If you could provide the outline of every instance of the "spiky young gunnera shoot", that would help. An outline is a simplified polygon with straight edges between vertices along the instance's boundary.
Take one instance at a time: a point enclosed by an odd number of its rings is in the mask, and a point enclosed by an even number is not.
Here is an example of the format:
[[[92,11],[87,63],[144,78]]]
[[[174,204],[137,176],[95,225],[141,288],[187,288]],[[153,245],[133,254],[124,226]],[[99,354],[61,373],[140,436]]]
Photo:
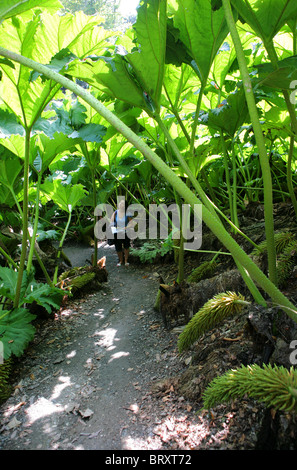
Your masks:
[[[243,305],[247,304],[244,298],[241,294],[237,294],[233,292],[227,292],[218,294],[204,304],[204,305],[193,317],[186,326],[182,333],[179,335],[178,344],[179,353],[190,347],[203,333],[219,324],[226,318],[232,315],[239,314],[242,309]]]
[[[255,364],[248,366],[242,366],[236,369],[227,371],[224,375],[214,378],[206,389],[203,395],[203,406],[207,409],[212,408],[217,405],[238,398],[243,398],[246,394],[250,397],[262,402],[268,407],[273,407],[278,410],[293,411],[297,411],[297,372],[292,366],[289,370],[282,366],[263,365],[263,367]]]

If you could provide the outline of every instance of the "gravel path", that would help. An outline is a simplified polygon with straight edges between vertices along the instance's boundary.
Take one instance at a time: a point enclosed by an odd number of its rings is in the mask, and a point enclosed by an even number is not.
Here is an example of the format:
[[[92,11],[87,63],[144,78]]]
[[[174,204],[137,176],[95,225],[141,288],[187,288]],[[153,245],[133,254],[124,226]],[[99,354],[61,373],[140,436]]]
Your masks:
[[[24,449],[61,450],[66,449],[96,450],[159,449],[166,448],[166,435],[176,429],[174,422],[185,423],[191,407],[176,397],[172,397],[173,388],[169,384],[166,391],[166,378],[182,367],[183,363],[176,353],[176,335],[164,329],[159,315],[152,309],[158,289],[157,275],[152,269],[138,266],[118,267],[114,248],[104,244],[99,250],[99,255],[107,258],[108,281],[99,292],[90,294],[81,299],[70,301],[53,320],[47,321],[40,329],[25,355],[17,362],[15,392],[1,407],[0,438],[0,450]],[[64,249],[74,266],[83,266],[90,257],[93,250],[87,247],[72,246]],[[156,402],[152,390],[163,394]]]

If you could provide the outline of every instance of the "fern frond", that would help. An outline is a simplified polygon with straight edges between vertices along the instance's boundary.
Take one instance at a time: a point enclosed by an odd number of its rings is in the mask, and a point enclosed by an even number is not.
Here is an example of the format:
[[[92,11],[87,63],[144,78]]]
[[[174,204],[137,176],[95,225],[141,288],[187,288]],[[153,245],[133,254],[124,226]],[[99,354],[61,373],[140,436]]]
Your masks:
[[[263,403],[268,407],[273,407],[278,410],[289,411],[297,411],[297,372],[292,366],[289,370],[281,366],[264,365],[261,367],[255,364],[250,366],[241,366],[241,368],[227,371],[224,375],[215,378],[208,386],[203,395],[203,403],[205,408],[208,409],[236,398],[241,398],[246,394],[255,399]]]
[[[203,305],[204,306],[194,315],[180,335],[178,341],[178,346],[179,352],[181,352],[188,348],[206,331],[214,327],[228,317],[240,313],[244,303],[244,298],[241,294],[237,294],[233,292],[219,293]]]

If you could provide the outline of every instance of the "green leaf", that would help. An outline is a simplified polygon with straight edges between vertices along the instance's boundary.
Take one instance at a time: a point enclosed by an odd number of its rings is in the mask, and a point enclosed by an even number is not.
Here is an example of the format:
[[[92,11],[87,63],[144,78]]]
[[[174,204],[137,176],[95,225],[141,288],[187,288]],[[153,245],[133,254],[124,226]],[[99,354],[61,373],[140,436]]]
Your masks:
[[[68,61],[70,54],[81,59],[83,59],[90,55],[98,55],[103,54],[109,45],[107,41],[116,34],[112,31],[106,31],[103,27],[99,27],[103,19],[99,16],[89,16],[80,11],[74,15],[68,14],[61,16],[53,15],[43,12],[40,18],[39,28],[36,33],[36,40],[33,60],[55,66],[62,66],[64,60]]]
[[[4,296],[13,300],[14,298],[16,287],[18,273],[17,272],[5,267],[1,267],[0,270],[0,295]]]
[[[0,95],[7,108],[13,111],[16,115],[19,122],[24,126],[32,126],[42,111],[59,89],[61,85],[48,81],[43,84],[40,78],[31,84],[30,79],[30,69],[15,63],[15,68],[12,68],[8,65],[2,64],[3,75],[0,84]],[[36,34],[39,27],[39,17],[35,16],[31,21],[25,21],[21,18],[15,18],[5,21],[1,26],[2,30],[0,36],[0,45],[6,48],[8,42],[11,50],[21,54],[29,58],[34,58],[37,47]],[[42,58],[38,56],[38,60],[42,62]]]
[[[49,137],[44,134],[40,134],[36,136],[35,143],[35,149],[39,149],[39,154],[42,160],[42,173],[48,168],[50,164],[57,156],[62,157],[65,151],[75,147],[75,146],[80,140],[75,138],[71,138],[61,133],[56,132],[53,136],[53,138]],[[33,164],[32,158],[30,160],[31,164]]]
[[[20,161],[16,158],[14,158],[10,159],[0,160],[0,184],[4,185],[8,188],[13,188],[14,184],[18,178],[22,169],[22,166]]]
[[[60,306],[62,298],[64,294],[60,289],[52,287],[46,284],[31,283],[27,288],[23,300],[23,302],[27,303],[31,303],[35,302],[39,305],[46,309],[47,313],[51,313],[53,309],[58,309]]]
[[[234,93],[230,94],[221,106],[211,110],[207,113],[203,113],[200,118],[203,123],[217,130],[221,130],[226,133],[233,138],[236,131],[246,120],[248,116],[248,110],[244,92],[245,91],[241,88]]]
[[[171,1],[174,10],[173,19],[174,25],[179,31],[181,40],[185,46],[188,53],[191,56],[195,63],[192,64],[197,71],[199,77],[202,83],[206,83],[212,63],[218,50],[229,31],[226,22],[223,7],[216,11],[212,11],[211,0],[184,0],[180,2],[173,0]]]
[[[237,11],[239,16],[245,21],[264,42],[270,42],[288,20],[296,18],[297,12],[297,5],[296,0],[231,0],[232,4]]]
[[[0,109],[0,138],[2,139],[8,137],[9,137],[13,134],[18,134],[24,136],[25,132],[23,126],[19,124],[14,113],[10,113],[6,110]]]
[[[0,339],[3,344],[4,350],[4,359],[8,359],[12,354],[19,358],[22,355],[29,342],[33,340],[35,332],[35,328],[31,323],[36,317],[30,313],[24,308],[19,308],[11,311],[1,311],[0,316]]]
[[[291,85],[293,81],[297,79],[297,56],[292,56],[284,59],[278,62],[278,67],[279,68],[275,69],[270,62],[262,64],[260,64],[255,67],[258,71],[259,80],[259,84],[263,84],[270,87],[274,88],[283,89],[292,89]]]
[[[106,129],[104,126],[93,123],[88,123],[90,124],[83,125],[79,130],[72,132],[69,136],[70,138],[74,138],[81,139],[86,142],[96,142],[98,143],[103,142],[103,139],[106,133]]]
[[[47,284],[39,283],[35,281],[32,274],[28,275],[26,271],[23,277],[20,300],[21,304],[35,302],[42,306],[50,313],[52,309],[50,307],[59,308],[63,292],[59,289],[52,287]],[[16,288],[18,273],[8,268],[2,267],[0,269],[0,294],[14,301],[14,299]]]
[[[136,31],[137,41],[140,49],[126,56],[127,60],[131,64],[143,91],[147,93],[159,111],[160,97],[162,88],[164,69],[166,45],[167,16],[166,13],[166,0],[152,0],[143,3],[138,9],[137,20],[133,27]]]
[[[53,14],[57,10],[62,8],[62,4],[57,0],[1,0],[0,11],[0,21],[4,20],[31,10],[36,7],[50,10]]]
[[[153,0],[144,2],[138,9],[138,17],[134,26],[136,35],[135,41],[136,45],[132,43],[133,49],[129,54],[125,48],[128,38],[122,39],[113,57],[105,56],[90,57],[86,62],[81,63],[73,62],[69,67],[68,73],[83,80],[111,96],[152,113],[159,109],[164,70],[166,43],[166,0]]]
[[[71,123],[71,124],[75,129],[79,129],[84,123],[85,125],[86,117],[87,117],[86,112],[87,110],[85,106],[77,100],[74,104],[72,104],[69,115]]]
[[[72,212],[73,208],[81,203],[81,199],[88,193],[82,184],[77,184],[72,186],[68,185],[64,186],[60,180],[57,179],[52,182],[48,181],[41,185],[41,189],[44,194],[46,194],[49,200],[53,200],[58,206],[68,213]]]

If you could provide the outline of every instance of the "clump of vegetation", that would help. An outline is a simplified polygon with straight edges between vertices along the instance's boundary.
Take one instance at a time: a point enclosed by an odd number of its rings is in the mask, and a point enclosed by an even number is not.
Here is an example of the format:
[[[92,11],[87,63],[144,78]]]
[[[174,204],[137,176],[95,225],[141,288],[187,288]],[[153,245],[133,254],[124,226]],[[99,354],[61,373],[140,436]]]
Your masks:
[[[276,253],[278,254],[282,253],[287,246],[292,242],[293,242],[295,237],[292,233],[288,231],[286,231],[282,232],[276,233],[274,237]],[[253,256],[267,255],[267,240],[265,240],[259,244],[257,248],[254,248],[254,249],[251,254]]]
[[[11,386],[9,383],[9,377],[11,372],[12,364],[12,360],[11,358],[9,359],[4,361],[2,365],[0,362],[0,404],[4,401],[10,396],[11,390]]]
[[[294,267],[296,263],[297,245],[297,241],[295,240],[289,243],[284,249],[283,251],[279,256],[277,260],[277,273],[278,285],[282,288],[289,277],[290,277],[293,271]]]
[[[135,256],[139,259],[141,263],[153,263],[157,257],[163,257],[168,254],[171,253],[173,248],[172,243],[167,240],[164,241],[160,240],[153,240],[143,243],[142,247],[136,248],[130,248],[131,255]]]
[[[210,384],[203,394],[203,406],[208,409],[236,398],[242,398],[246,395],[259,401],[264,403],[267,407],[272,407],[278,410],[293,411],[297,411],[297,372],[292,366],[289,370],[281,366],[263,365],[263,368],[255,364],[227,371],[224,375],[215,378]]]
[[[196,283],[204,279],[211,277],[215,270],[217,266],[217,263],[212,261],[206,261],[202,263],[196,268],[195,268],[187,278],[187,282],[192,283]]]

